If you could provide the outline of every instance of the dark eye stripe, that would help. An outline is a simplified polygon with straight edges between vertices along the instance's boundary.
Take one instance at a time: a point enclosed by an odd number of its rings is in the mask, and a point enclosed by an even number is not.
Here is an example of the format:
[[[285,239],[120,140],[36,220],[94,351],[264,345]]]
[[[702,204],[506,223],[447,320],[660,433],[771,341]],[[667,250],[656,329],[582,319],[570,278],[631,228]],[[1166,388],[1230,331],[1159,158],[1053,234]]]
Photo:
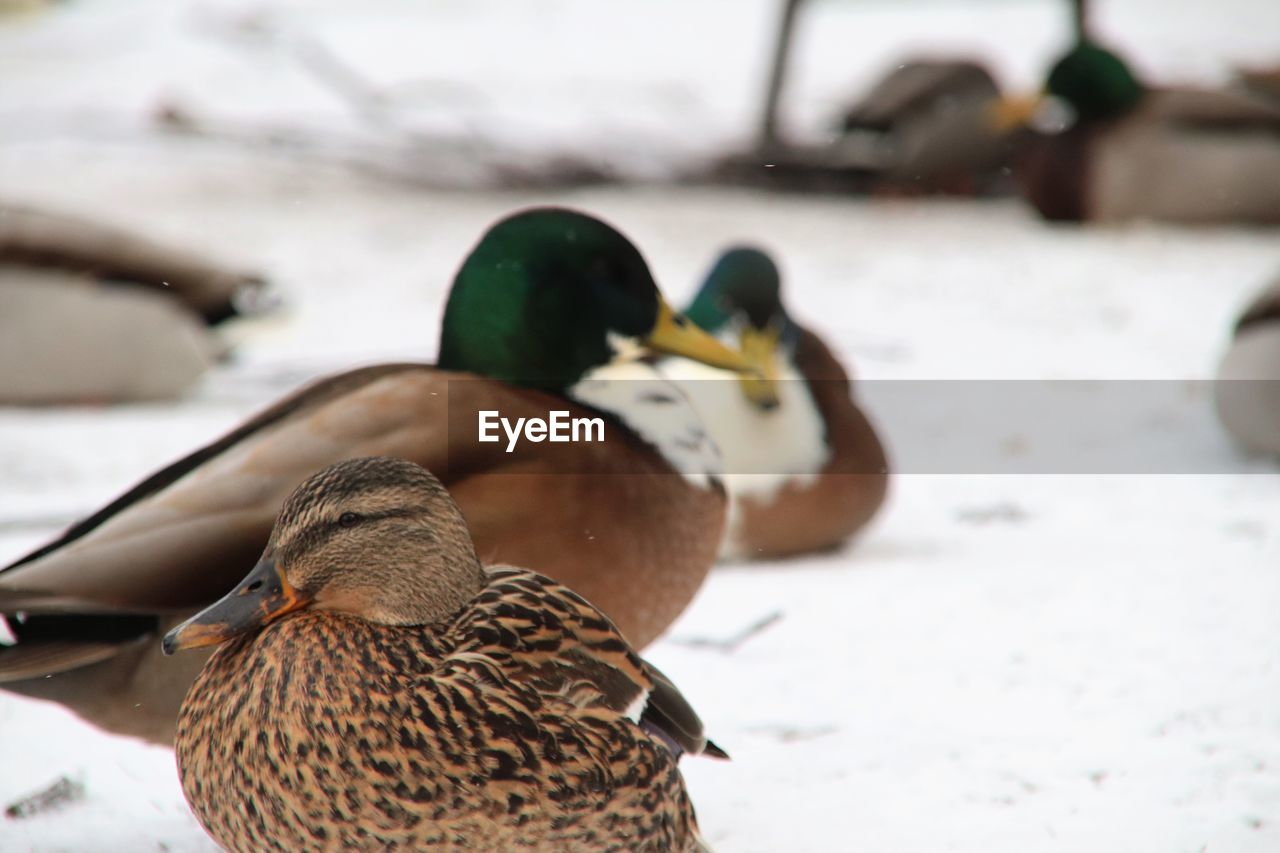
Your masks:
[[[402,509],[394,509],[368,513],[343,512],[335,522],[321,523],[316,527],[335,527],[348,528],[360,523],[366,523],[395,518],[405,518],[418,514],[413,510],[406,508]]]

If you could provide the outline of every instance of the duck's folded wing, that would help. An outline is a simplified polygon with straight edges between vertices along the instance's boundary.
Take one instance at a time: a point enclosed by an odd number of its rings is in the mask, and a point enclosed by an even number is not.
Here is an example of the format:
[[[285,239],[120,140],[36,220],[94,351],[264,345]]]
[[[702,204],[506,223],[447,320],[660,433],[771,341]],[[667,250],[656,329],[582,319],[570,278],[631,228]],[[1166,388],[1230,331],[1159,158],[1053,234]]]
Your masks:
[[[678,747],[677,755],[680,751],[728,759],[729,755],[706,737],[703,723],[688,702],[671,681],[653,665],[645,662],[646,671],[653,685],[640,718],[641,725],[664,736]]]
[[[360,369],[324,379],[284,399],[221,438],[157,472],[50,543],[0,570],[0,613],[166,612],[203,605],[224,593],[243,576],[263,549],[280,505],[292,489],[315,470],[342,459],[370,455],[399,455],[433,469],[445,464],[447,452],[447,376],[426,364],[397,364]]]
[[[1191,128],[1226,131],[1239,130],[1269,131],[1280,135],[1280,102],[1254,95],[1248,92],[1225,89],[1188,89],[1172,88],[1153,93],[1145,110],[1167,122]]]
[[[705,737],[703,724],[681,693],[661,672],[638,656],[604,614],[565,586],[535,572],[501,567],[491,569],[492,582],[476,600],[462,634],[472,638],[472,645],[459,651],[478,651],[490,656],[519,662],[518,678],[535,685],[540,693],[560,695],[584,709],[604,709],[618,717],[626,717],[665,743],[677,756],[683,752],[728,757]]]

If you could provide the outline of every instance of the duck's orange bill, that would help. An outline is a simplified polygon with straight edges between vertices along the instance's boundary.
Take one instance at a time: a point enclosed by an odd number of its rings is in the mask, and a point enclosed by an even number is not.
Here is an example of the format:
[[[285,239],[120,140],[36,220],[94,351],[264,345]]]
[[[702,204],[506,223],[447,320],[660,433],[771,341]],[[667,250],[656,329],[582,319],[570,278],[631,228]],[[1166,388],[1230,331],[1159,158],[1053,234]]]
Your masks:
[[[257,630],[286,614],[307,606],[312,600],[291,586],[286,578],[284,569],[278,565],[273,557],[264,557],[232,592],[167,633],[162,642],[163,652],[168,655],[180,650],[216,645],[241,634]]]
[[[1046,97],[1042,91],[1027,95],[1012,95],[1003,97],[991,105],[988,115],[990,124],[995,131],[1003,134],[1026,126],[1033,120],[1044,105]]]

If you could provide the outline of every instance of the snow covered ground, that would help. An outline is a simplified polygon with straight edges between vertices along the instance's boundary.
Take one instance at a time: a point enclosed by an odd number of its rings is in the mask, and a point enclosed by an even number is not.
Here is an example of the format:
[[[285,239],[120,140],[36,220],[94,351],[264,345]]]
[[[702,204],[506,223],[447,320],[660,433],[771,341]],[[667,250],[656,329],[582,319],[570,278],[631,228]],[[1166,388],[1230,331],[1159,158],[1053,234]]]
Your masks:
[[[533,148],[596,144],[622,157],[632,145],[677,158],[746,136],[774,10],[769,3],[547,4],[482,2],[434,5],[430,14],[380,2],[381,17],[358,16],[348,4],[262,4],[70,3],[46,15],[0,20],[0,198],[40,202],[117,221],[267,270],[290,308],[278,316],[234,329],[239,356],[180,404],[81,410],[0,411],[0,562],[16,556],[172,457],[213,436],[305,378],[357,363],[434,354],[440,301],[458,260],[489,221],[520,205],[563,202],[602,214],[635,238],[675,302],[687,296],[722,242],[750,238],[774,248],[784,266],[793,307],[868,379],[1198,379],[1210,377],[1235,311],[1280,265],[1276,232],[1141,225],[1105,231],[1045,227],[1015,203],[864,201],[669,187],[540,193],[420,191],[278,156],[150,136],[142,120],[161,98],[177,98],[204,117],[367,133],[276,44],[228,48],[209,22],[271,19],[295,35],[303,24],[385,86],[427,85],[437,107],[397,118],[433,132],[471,133]],[[1051,851],[1272,851],[1280,849],[1280,543],[1280,479],[1272,462],[1241,457],[1202,415],[1180,421],[1174,435],[1205,474],[1194,476],[900,476],[874,528],[846,552],[775,564],[727,565],[716,571],[688,613],[647,654],[679,683],[734,761],[684,764],[705,833],[718,850]],[[58,813],[0,824],[0,850],[211,850],[185,808],[168,752],[101,734],[56,708],[0,695],[0,804],[68,775],[85,783],[87,799]],[[990,50],[1008,81],[1027,84],[1061,38],[1059,4],[992,0],[965,6],[923,1],[918,14],[891,3],[814,3],[790,121],[806,131],[903,44],[955,44]],[[1280,5],[1239,0],[1180,15],[1150,0],[1097,2],[1099,23],[1154,73],[1215,81],[1232,60],[1264,61],[1280,29]],[[712,646],[776,611],[782,619],[730,650]],[[689,9],[682,27],[667,24],[675,8]]]

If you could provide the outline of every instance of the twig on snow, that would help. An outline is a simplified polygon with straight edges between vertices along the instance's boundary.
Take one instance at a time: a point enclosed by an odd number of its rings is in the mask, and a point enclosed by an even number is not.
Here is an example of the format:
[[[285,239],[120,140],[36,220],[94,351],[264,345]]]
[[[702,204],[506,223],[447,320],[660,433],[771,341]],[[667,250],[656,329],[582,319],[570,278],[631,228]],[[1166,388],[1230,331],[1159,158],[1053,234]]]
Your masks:
[[[25,819],[44,813],[62,809],[85,798],[85,788],[82,782],[63,775],[49,787],[15,801],[5,808],[4,815],[10,819]]]
[[[730,636],[722,638],[704,637],[672,637],[669,642],[691,648],[710,648],[726,654],[733,654],[746,642],[783,619],[784,613],[779,610],[771,612]]]

